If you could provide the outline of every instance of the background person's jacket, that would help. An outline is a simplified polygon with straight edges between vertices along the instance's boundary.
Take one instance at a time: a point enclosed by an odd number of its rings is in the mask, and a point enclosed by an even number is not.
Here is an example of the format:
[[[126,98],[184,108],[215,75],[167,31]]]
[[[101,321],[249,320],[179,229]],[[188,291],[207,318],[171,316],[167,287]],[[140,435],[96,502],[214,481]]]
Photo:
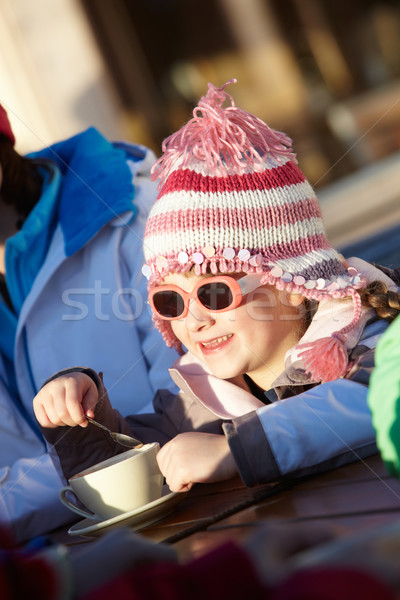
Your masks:
[[[71,517],[58,501],[59,479],[46,450],[46,446],[33,414],[32,401],[45,380],[55,371],[75,363],[88,364],[106,371],[106,383],[115,405],[122,414],[151,411],[154,391],[171,383],[167,370],[177,355],[167,348],[153,325],[147,304],[146,279],[141,275],[143,227],[156,194],[156,185],[150,181],[150,169],[155,158],[152,152],[141,146],[126,144],[111,144],[94,129],[89,130],[32,156],[46,161],[41,168],[45,178],[40,200],[29,215],[20,231],[7,241],[5,258],[7,286],[12,305],[0,296],[0,521],[13,526],[17,540],[26,539],[58,526]]]

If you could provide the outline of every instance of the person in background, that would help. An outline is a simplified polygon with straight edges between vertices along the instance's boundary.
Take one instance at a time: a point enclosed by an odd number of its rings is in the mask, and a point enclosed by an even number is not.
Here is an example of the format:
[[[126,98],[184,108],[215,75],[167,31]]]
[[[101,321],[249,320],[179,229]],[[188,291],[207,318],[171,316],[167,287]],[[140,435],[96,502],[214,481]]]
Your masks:
[[[17,600],[29,596],[43,600],[107,600],[111,597],[117,597],[121,600],[195,600],[227,598],[238,600],[245,598],[256,600],[351,600],[358,598],[365,600],[394,600],[399,587],[398,553],[391,544],[390,557],[384,558],[378,548],[380,538],[373,534],[369,540],[355,536],[348,542],[331,540],[332,532],[326,528],[291,524],[290,526],[262,525],[257,532],[239,544],[229,541],[200,557],[183,562],[178,562],[175,550],[167,545],[153,543],[126,529],[117,529],[108,533],[97,541],[73,549],[60,545],[49,545],[39,549],[29,547],[14,549],[5,532],[0,529],[0,592],[2,600]],[[308,547],[315,557],[305,565],[300,564]]]
[[[3,250],[0,259],[0,521],[12,526],[17,540],[27,539],[56,527],[71,517],[69,511],[64,510],[58,500],[60,482],[33,414],[32,399],[50,374],[68,364],[90,364],[99,369],[106,365],[105,379],[114,403],[123,414],[150,411],[155,390],[171,385],[167,370],[177,355],[167,348],[152,324],[150,312],[146,306],[146,282],[141,274],[143,229],[157,190],[150,179],[150,168],[155,159],[153,153],[142,146],[125,143],[109,143],[94,127],[24,158],[15,149],[15,139],[5,110],[0,104],[0,244]]]
[[[94,417],[112,429],[130,433],[145,442],[158,440],[163,445],[157,460],[171,491],[187,491],[195,483],[218,481],[240,474],[245,486],[316,473],[377,453],[376,442],[367,401],[368,379],[373,366],[376,341],[399,312],[399,288],[385,272],[357,258],[346,260],[327,242],[315,193],[298,167],[289,138],[236,106],[223,87],[218,89],[210,83],[208,92],[195,109],[193,119],[163,143],[163,154],[152,170],[160,180],[158,198],[149,214],[144,238],[145,272],[149,277],[149,298],[156,324],[168,345],[185,352],[170,371],[181,392],[175,397],[161,391],[155,398],[155,413],[122,418],[110,405],[100,378],[93,369],[74,369],[56,374],[35,397],[34,410],[45,437],[52,444],[63,480],[92,464],[110,455],[121,451],[116,444],[113,450],[104,435],[87,422],[86,416]]]

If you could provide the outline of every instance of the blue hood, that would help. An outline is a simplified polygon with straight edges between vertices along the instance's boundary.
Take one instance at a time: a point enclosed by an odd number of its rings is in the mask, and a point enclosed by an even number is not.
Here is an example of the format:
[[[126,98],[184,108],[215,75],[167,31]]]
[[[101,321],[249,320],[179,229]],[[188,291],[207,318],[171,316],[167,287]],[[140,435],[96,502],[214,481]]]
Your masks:
[[[89,129],[71,138],[29,155],[30,158],[49,159],[57,165],[62,174],[62,184],[59,197],[58,218],[64,235],[66,256],[71,256],[82,247],[110,220],[128,210],[136,212],[132,201],[134,197],[134,187],[132,181],[132,174],[126,162],[127,156],[125,151],[114,146],[109,142],[94,128]],[[138,156],[128,156],[132,160],[138,160]]]

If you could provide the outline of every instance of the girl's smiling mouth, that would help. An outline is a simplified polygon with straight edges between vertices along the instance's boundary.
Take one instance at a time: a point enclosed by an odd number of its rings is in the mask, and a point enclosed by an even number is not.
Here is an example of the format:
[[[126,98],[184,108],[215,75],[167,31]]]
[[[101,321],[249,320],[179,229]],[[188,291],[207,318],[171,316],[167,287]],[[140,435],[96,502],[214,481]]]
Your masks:
[[[233,333],[218,337],[217,337],[207,341],[197,342],[203,354],[207,354],[213,352],[218,351],[229,343],[233,336]]]

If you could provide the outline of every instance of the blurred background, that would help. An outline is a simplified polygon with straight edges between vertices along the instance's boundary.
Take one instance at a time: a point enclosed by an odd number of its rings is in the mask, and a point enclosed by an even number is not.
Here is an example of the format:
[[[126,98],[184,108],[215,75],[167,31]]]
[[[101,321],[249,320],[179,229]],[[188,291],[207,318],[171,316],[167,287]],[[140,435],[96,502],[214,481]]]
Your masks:
[[[235,76],[239,82],[228,89],[238,105],[292,136],[301,168],[317,191],[331,243],[384,264],[400,263],[400,0],[211,0],[63,0],[0,0],[0,102],[7,108],[17,139],[17,149],[24,153],[52,143],[93,125],[111,139],[123,139],[145,144],[159,154],[162,140],[188,120],[199,97],[206,92],[208,81],[220,86]]]

